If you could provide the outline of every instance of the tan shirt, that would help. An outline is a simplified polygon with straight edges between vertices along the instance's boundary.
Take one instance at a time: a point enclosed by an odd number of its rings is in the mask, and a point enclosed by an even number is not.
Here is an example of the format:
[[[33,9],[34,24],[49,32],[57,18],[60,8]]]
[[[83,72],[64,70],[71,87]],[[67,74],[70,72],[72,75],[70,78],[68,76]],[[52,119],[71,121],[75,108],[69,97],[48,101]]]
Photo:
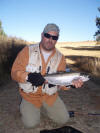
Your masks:
[[[21,50],[17,56],[16,60],[14,62],[12,67],[11,74],[12,79],[18,82],[24,83],[26,82],[26,78],[28,74],[28,72],[26,72],[26,66],[28,65],[29,59],[29,50],[28,46],[27,46],[23,48],[22,51]],[[20,87],[19,89],[21,96],[26,100],[33,104],[37,107],[41,107],[43,101],[44,101],[50,106],[54,103],[57,97],[58,93],[56,93],[52,95],[48,95],[44,93],[42,93],[42,90],[40,86],[36,93],[25,93]],[[55,53],[56,51],[56,49],[54,49],[52,53],[49,57],[46,63],[43,56],[41,53],[42,65],[42,70],[41,74],[44,75],[45,75],[46,71],[46,67],[49,61]],[[65,71],[66,67],[66,63],[65,58],[63,55],[62,58],[57,69],[59,71]],[[66,90],[69,88],[63,87],[62,88],[62,89]]]

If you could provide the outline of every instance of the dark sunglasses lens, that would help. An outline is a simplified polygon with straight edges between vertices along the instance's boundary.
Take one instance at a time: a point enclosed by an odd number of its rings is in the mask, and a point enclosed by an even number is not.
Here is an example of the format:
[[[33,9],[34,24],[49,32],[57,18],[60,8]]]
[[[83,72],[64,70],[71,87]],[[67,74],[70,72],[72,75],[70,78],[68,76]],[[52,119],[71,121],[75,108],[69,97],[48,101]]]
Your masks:
[[[49,34],[45,33],[44,35],[46,38],[50,38],[51,36]]]
[[[53,36],[47,33],[46,33],[43,35],[47,38],[53,37],[51,38],[54,40],[58,40],[58,36]]]
[[[54,40],[58,40],[58,36],[52,36],[53,41]]]

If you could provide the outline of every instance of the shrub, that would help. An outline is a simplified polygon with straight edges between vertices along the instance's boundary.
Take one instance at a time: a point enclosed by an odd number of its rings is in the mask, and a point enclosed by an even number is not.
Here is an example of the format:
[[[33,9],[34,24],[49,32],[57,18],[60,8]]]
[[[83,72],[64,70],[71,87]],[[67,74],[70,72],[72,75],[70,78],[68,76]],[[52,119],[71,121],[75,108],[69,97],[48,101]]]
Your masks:
[[[10,78],[10,73],[12,65],[17,55],[22,48],[28,44],[27,42],[21,39],[9,37],[0,36],[0,84],[2,84],[6,79]]]

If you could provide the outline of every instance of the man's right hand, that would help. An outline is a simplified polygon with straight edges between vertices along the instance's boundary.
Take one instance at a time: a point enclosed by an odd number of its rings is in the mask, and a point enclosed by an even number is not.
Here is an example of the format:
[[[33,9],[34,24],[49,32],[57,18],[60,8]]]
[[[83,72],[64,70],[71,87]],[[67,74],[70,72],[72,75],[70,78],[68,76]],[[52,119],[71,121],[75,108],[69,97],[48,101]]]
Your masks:
[[[43,84],[45,81],[44,77],[40,74],[42,73],[38,73],[34,72],[36,73],[30,73],[29,72],[27,81],[31,83],[32,85],[37,87],[38,86],[44,85]]]

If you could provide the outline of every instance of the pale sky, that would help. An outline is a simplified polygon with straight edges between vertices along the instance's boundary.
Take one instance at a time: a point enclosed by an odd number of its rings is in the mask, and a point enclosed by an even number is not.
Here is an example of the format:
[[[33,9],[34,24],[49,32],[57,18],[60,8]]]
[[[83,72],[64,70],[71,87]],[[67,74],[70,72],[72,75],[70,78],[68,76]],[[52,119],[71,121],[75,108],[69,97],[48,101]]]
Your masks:
[[[41,34],[43,30],[45,25],[48,23],[54,23],[58,25],[60,29],[60,36],[59,41],[71,41],[75,42],[76,41],[81,41],[94,40],[93,36],[97,29],[95,21],[97,15],[98,16],[100,17],[100,14],[98,10],[98,7],[100,7],[100,0],[0,0],[0,20],[2,21],[2,25],[4,30],[7,35],[11,36],[15,36],[19,38],[21,38],[28,41],[32,41],[39,42],[41,38]]]

